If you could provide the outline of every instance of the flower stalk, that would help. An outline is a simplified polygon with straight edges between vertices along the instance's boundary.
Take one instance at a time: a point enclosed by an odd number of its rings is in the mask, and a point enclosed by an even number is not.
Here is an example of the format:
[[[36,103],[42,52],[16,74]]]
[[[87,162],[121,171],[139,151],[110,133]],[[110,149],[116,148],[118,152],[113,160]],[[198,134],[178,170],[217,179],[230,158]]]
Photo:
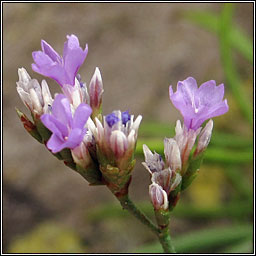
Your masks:
[[[161,231],[160,230],[160,229],[155,226],[150,219],[143,214],[135,205],[130,199],[127,193],[126,195],[118,196],[116,196],[120,203],[123,208],[124,209],[125,209],[135,217],[142,223],[145,225],[154,233],[159,237]]]

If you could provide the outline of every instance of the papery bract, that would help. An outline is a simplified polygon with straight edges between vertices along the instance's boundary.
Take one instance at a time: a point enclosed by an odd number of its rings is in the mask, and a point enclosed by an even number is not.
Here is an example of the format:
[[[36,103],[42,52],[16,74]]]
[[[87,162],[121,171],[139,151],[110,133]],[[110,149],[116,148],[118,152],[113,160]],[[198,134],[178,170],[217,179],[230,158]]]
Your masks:
[[[157,172],[163,170],[165,165],[165,164],[161,156],[157,153],[156,152],[152,153],[145,143],[143,146],[143,150],[145,158],[145,162],[142,163],[145,168],[151,173]]]
[[[16,82],[17,86],[17,91],[21,98],[23,102],[30,110],[34,115],[39,116],[43,114],[44,113],[48,113],[53,101],[52,97],[47,84],[45,80],[42,81],[41,86],[40,86],[39,82],[35,79],[31,79],[25,68],[19,68],[18,70],[19,80],[20,81]]]
[[[186,80],[178,82],[177,89],[178,90],[174,93],[171,85],[169,88],[169,95],[171,100],[173,104],[180,112],[183,116],[185,125],[189,129],[197,130],[201,126],[204,121],[209,119],[213,117],[221,115],[227,112],[229,108],[227,103],[227,99],[223,100],[224,94],[224,85],[222,84],[216,87],[216,83],[213,79],[204,83],[198,88],[196,80],[189,76]]]

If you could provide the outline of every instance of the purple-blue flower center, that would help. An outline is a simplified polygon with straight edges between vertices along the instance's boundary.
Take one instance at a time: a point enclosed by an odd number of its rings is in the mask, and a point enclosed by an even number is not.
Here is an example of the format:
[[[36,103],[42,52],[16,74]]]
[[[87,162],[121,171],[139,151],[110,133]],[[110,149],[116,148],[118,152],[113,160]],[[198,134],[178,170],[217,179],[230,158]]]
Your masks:
[[[127,122],[130,121],[130,117],[131,117],[128,110],[123,112],[122,113],[122,124],[126,125]]]
[[[79,82],[81,88],[85,87],[84,86],[84,85],[81,79],[81,75],[78,73],[76,76],[76,77]]]
[[[119,121],[121,120],[113,113],[110,114],[105,117],[105,119],[109,127],[112,128],[112,126],[118,122]]]

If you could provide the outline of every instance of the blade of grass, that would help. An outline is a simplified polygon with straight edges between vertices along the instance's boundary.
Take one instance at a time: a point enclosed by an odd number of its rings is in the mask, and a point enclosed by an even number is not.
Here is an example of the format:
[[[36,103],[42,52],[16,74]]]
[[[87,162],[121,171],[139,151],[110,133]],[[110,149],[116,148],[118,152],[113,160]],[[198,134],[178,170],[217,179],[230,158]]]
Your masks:
[[[240,133],[239,135],[227,133],[216,131],[214,131],[211,140],[211,145],[215,146],[224,147],[240,148],[245,147],[249,148],[250,146],[252,149],[253,143],[253,139],[248,137],[241,137]],[[139,129],[140,137],[146,138],[151,137],[159,138],[159,141],[164,140],[160,138],[169,137],[174,137],[175,133],[175,129],[174,125],[152,121],[144,121],[140,126],[140,131]]]
[[[172,216],[179,218],[183,218],[197,220],[205,220],[223,218],[241,219],[246,218],[253,214],[253,207],[252,200],[248,201],[244,200],[242,201],[234,201],[224,205],[220,205],[215,207],[206,207],[208,208],[197,207],[180,202],[175,208],[172,213]],[[130,216],[129,213],[120,209],[120,205],[116,204],[105,204],[98,207],[92,209],[86,213],[86,220],[97,222],[102,220],[120,218],[126,218]],[[154,213],[151,203],[147,201],[137,203],[137,206],[148,216],[153,219]]]
[[[220,17],[219,30],[219,34],[220,52],[224,71],[227,82],[227,84],[231,90],[233,95],[239,106],[241,111],[246,119],[247,119],[252,126],[253,122],[253,114],[252,109],[253,111],[252,105],[248,99],[241,85],[241,80],[239,75],[235,67],[232,56],[230,39],[230,31],[232,28],[232,22],[233,8],[234,6],[230,3],[225,3],[223,7]]]
[[[143,121],[140,126],[139,132],[140,134],[140,136],[147,137],[165,137],[165,136],[169,137],[173,137],[175,134],[175,129],[174,125],[171,125],[166,123],[162,123],[154,121]]]
[[[225,168],[224,167],[224,172],[226,176],[231,182],[236,192],[236,193],[245,198],[252,198],[253,192],[252,184],[249,183],[249,179],[239,167],[235,165],[232,165]]]
[[[251,236],[248,240],[244,241],[241,242],[230,247],[226,248],[220,252],[225,253],[253,253],[253,240]]]
[[[173,238],[176,249],[178,253],[190,253],[207,252],[211,252],[209,251],[215,252],[219,249],[232,244],[248,239],[248,237],[252,236],[253,228],[252,224],[242,224],[240,225],[233,225],[230,227],[220,227],[207,229],[196,231],[179,236],[180,237]],[[157,253],[161,252],[161,247],[158,243],[154,243],[143,247],[145,248],[136,249],[133,253]]]
[[[251,39],[242,32],[239,28],[232,26],[229,37],[231,46],[235,49],[239,51],[248,61],[253,64],[253,43]],[[219,19],[218,15],[215,14],[210,12],[204,11],[188,11],[190,12],[185,12],[185,18],[186,18],[211,32],[217,33],[218,35],[219,31]]]
[[[215,148],[211,147],[206,150],[204,158],[204,161],[214,163],[229,164],[231,163],[236,164],[249,163],[253,161],[253,152],[250,150],[246,150],[248,151],[242,150],[236,151],[227,149],[219,148]],[[164,151],[163,141],[159,139],[140,139],[137,141],[136,154],[139,156],[144,156],[143,151],[143,144],[145,144],[152,150],[154,150],[160,154],[163,155]]]

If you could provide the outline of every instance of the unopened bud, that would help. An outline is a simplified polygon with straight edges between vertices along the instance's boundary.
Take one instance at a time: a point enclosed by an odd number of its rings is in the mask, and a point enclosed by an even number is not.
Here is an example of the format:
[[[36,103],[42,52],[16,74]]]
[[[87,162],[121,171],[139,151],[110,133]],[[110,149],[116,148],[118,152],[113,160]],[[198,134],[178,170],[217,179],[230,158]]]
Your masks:
[[[127,138],[123,132],[118,130],[116,130],[112,132],[110,138],[110,146],[113,152],[117,158],[118,158],[122,157],[127,149],[128,145]]]
[[[199,135],[197,147],[195,151],[194,156],[198,155],[199,154],[204,151],[207,147],[210,141],[212,133],[213,125],[213,121],[212,119],[208,121],[208,122],[204,128]]]
[[[175,130],[176,134],[174,138],[178,144],[181,156],[182,168],[182,172],[184,172],[186,168],[190,153],[193,147],[197,137],[200,132],[201,128],[200,126],[197,130],[189,129],[185,126],[181,127],[181,124],[179,120],[178,120],[176,124],[176,126]]]
[[[181,170],[181,156],[179,148],[177,143],[174,139],[170,138],[170,139],[165,138],[164,141],[164,151],[165,157],[167,164],[173,171],[180,170]]]
[[[168,208],[168,199],[167,194],[162,188],[162,187],[155,183],[154,183],[149,186],[149,193],[151,201],[155,210],[161,210],[159,209],[167,210]]]
[[[75,148],[70,150],[72,151],[71,152],[74,162],[84,168],[85,168],[90,164],[91,158],[89,153],[84,142],[81,142],[81,144]]]
[[[18,68],[19,81],[15,84],[17,84],[17,91],[24,104],[28,107],[33,114],[36,119],[43,114],[49,112],[49,105],[50,107],[53,101],[47,84],[45,80],[42,81],[42,88],[39,83],[36,79],[31,79],[28,73],[27,72],[24,68],[20,68],[19,70]]]
[[[43,114],[43,108],[41,103],[39,97],[34,88],[31,88],[29,91],[32,104],[32,108],[34,112],[40,115]]]
[[[101,76],[100,70],[96,67],[94,74],[90,82],[89,87],[90,106],[92,107],[93,111],[92,115],[93,117],[97,117],[101,113],[102,95],[104,91],[103,88],[103,84]]]
[[[79,173],[92,185],[98,185],[103,184],[102,181],[102,176],[97,165],[92,158],[88,149],[87,150],[86,142],[82,141],[80,145],[77,147],[71,150],[72,157],[76,165],[76,166],[75,170]]]

